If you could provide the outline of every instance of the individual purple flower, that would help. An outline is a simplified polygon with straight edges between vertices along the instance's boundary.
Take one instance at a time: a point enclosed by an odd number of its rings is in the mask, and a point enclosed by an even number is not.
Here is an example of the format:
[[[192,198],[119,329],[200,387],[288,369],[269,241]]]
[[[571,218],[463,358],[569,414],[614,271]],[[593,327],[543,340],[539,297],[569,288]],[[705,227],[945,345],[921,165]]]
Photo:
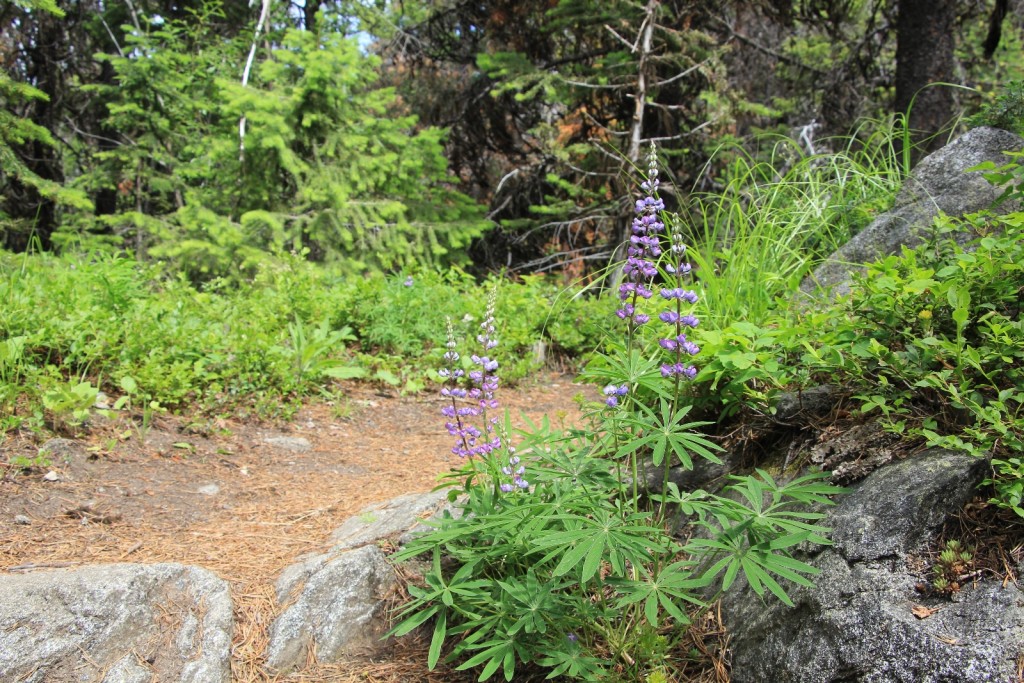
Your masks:
[[[414,280],[412,276],[410,275],[409,277],[408,275],[403,284],[406,287],[412,287],[414,284]]]

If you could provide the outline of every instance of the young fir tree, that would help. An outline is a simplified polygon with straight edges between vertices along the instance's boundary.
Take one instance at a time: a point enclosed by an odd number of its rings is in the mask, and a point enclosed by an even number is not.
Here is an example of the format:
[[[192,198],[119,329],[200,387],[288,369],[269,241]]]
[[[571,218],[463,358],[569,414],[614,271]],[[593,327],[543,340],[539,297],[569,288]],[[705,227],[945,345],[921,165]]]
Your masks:
[[[115,87],[97,87],[110,99],[108,127],[120,131],[122,144],[98,156],[103,161],[89,182],[119,187],[122,202],[117,213],[104,219],[141,254],[172,261],[197,281],[228,275],[246,275],[277,251],[296,251],[318,260],[339,262],[352,270],[401,268],[415,263],[448,265],[465,260],[468,243],[489,226],[479,205],[451,189],[439,129],[418,127],[415,118],[405,115],[393,91],[376,86],[377,60],[362,51],[357,42],[333,31],[277,30],[261,51],[245,86],[239,76],[249,47],[243,38],[222,41],[205,34],[201,16],[186,20],[150,21],[146,31],[133,34],[130,51],[105,56],[118,74]]]
[[[61,204],[81,209],[91,209],[92,205],[82,192],[66,188],[59,182],[43,177],[26,164],[24,156],[39,157],[39,149],[55,147],[56,142],[50,131],[26,115],[26,108],[34,101],[47,101],[48,97],[44,92],[28,83],[16,80],[0,68],[0,198],[7,200],[14,194],[31,193],[38,196],[46,205]],[[4,208],[4,202],[0,202],[0,232],[5,237],[0,246],[25,248],[35,228],[31,220],[18,220],[8,215]],[[13,7],[27,15],[34,12],[61,18],[64,12],[58,8],[54,0],[14,0]]]

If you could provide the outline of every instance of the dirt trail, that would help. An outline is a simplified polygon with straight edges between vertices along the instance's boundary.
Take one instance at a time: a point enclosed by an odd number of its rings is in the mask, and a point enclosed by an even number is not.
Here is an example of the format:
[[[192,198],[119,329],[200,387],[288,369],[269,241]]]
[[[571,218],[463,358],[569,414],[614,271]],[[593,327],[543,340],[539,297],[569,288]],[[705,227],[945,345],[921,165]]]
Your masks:
[[[237,616],[232,665],[234,681],[270,681],[260,668],[267,627],[275,615],[273,584],[279,572],[303,554],[326,549],[331,531],[366,506],[407,493],[431,490],[440,474],[458,465],[440,416],[441,398],[431,394],[403,397],[365,385],[346,385],[345,401],[337,406],[316,402],[305,405],[289,424],[271,425],[164,415],[143,434],[126,420],[97,422],[68,442],[61,442],[49,468],[24,474],[7,465],[0,481],[0,572],[115,562],[177,562],[208,567],[230,583]],[[582,391],[594,399],[593,390],[575,384],[570,376],[543,374],[515,389],[502,389],[498,397],[515,419],[521,411],[532,419],[577,420],[579,411],[573,397]],[[41,442],[31,434],[12,434],[4,439],[2,463],[14,456],[36,457]],[[345,667],[315,667],[291,680],[388,680],[344,671]]]

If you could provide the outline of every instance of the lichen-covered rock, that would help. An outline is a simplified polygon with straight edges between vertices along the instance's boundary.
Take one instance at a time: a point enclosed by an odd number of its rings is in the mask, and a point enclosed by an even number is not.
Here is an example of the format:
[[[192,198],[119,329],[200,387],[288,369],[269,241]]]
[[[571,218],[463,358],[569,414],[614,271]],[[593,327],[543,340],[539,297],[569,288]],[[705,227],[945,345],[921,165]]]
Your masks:
[[[775,600],[761,600],[747,586],[729,592],[723,601],[723,617],[732,636],[733,663],[732,678],[736,683],[787,682],[816,683],[977,683],[1014,680],[1017,659],[1024,647],[1024,593],[1014,585],[991,581],[964,587],[953,602],[947,598],[922,596],[914,589],[920,578],[906,565],[907,554],[923,549],[947,517],[956,513],[973,494],[985,471],[984,460],[938,449],[882,468],[863,481],[830,512],[826,524],[833,527],[834,546],[805,559],[820,570],[813,588],[794,588],[788,592],[796,605],[792,609]],[[917,604],[935,611],[920,619],[912,610]]]
[[[397,584],[397,578],[384,553],[373,544],[354,549],[332,551],[308,561],[301,582],[293,584],[294,593],[284,598],[291,601],[271,625],[266,653],[267,665],[274,671],[287,671],[304,666],[311,648],[320,662],[336,662],[346,655],[376,648],[385,630],[383,600]],[[285,588],[279,581],[278,590]]]
[[[324,553],[306,556],[283,571],[275,586],[278,602],[285,607],[271,626],[266,655],[268,666],[276,671],[287,671],[304,666],[312,646],[319,662],[334,662],[351,653],[371,651],[380,646],[380,637],[386,630],[383,601],[399,582],[385,555],[375,542],[387,538],[399,538],[426,528],[422,521],[436,514],[447,505],[446,491],[429,493],[408,494],[367,508],[344,522],[332,535],[333,548]]]
[[[227,683],[230,679],[230,653],[232,634],[232,606],[227,583],[205,569],[175,564],[117,564],[94,566],[80,569],[0,576],[0,680],[33,683],[50,682],[152,683],[166,681],[185,683]]]

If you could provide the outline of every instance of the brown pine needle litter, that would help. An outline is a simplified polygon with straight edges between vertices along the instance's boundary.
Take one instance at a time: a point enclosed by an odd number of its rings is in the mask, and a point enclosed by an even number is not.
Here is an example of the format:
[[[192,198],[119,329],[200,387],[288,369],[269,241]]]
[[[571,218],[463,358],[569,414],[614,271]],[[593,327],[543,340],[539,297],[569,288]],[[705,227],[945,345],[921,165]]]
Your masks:
[[[372,387],[354,384],[345,388],[349,405],[308,404],[287,424],[269,424],[196,416],[164,416],[144,431],[126,415],[65,435],[77,448],[75,456],[54,456],[49,467],[25,471],[7,465],[0,473],[0,571],[15,572],[73,568],[94,564],[128,562],[146,564],[169,562],[202,566],[229,582],[235,617],[231,665],[233,683],[301,682],[418,683],[468,683],[477,677],[441,664],[432,672],[425,670],[430,635],[414,634],[391,643],[385,652],[336,664],[319,664],[311,647],[304,670],[276,676],[264,668],[269,626],[280,611],[273,586],[281,571],[304,555],[327,551],[333,530],[368,506],[408,493],[430,491],[440,475],[459,463],[447,453],[450,446],[438,412],[441,403],[432,396],[403,397],[382,394]],[[555,425],[576,420],[579,414],[572,396],[583,389],[564,376],[544,375],[528,386],[503,390],[502,403],[510,409],[515,423],[521,411],[536,422],[547,414]],[[686,681],[721,683],[728,681],[725,654],[727,638],[714,611],[696,623],[679,653],[680,662],[691,648],[706,654],[703,663],[686,660]],[[11,456],[36,457],[47,436],[18,432],[6,434],[1,445],[7,462]],[[297,450],[270,447],[268,438],[304,438],[309,447]],[[544,679],[524,670],[519,683]]]

